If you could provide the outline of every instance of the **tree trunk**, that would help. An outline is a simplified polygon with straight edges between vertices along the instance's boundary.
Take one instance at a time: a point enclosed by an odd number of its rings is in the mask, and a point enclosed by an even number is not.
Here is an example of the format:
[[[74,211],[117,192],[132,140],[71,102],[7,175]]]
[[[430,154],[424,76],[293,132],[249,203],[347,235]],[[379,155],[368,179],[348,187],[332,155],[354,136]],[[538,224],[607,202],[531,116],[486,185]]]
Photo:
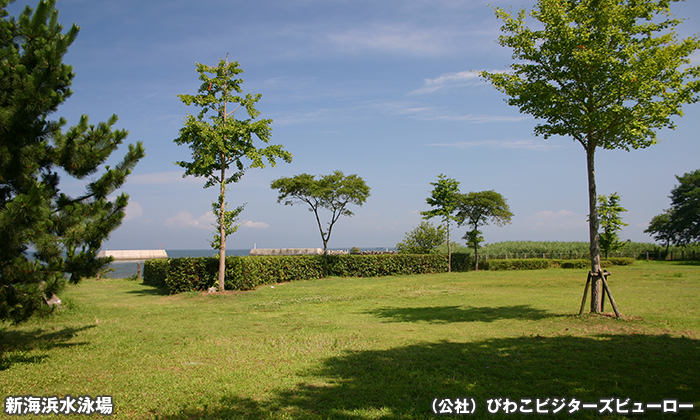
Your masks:
[[[447,232],[447,237],[448,257],[448,273],[452,272],[451,271],[451,253],[450,232],[450,227],[449,218],[446,222]]]
[[[598,230],[597,193],[596,189],[594,157],[595,149],[595,141],[589,140],[589,145],[586,149],[587,155],[588,184],[589,188],[589,224],[590,246],[591,272],[593,273],[591,287],[591,313],[600,313],[602,309],[603,292],[602,285],[602,281],[598,274],[601,270],[600,261],[600,252]]]
[[[225,209],[225,179],[226,159],[224,153],[221,153],[220,202],[219,226],[220,240],[219,258],[218,291],[221,292],[225,290],[224,281],[225,283],[225,260],[226,242]],[[226,126],[228,114],[227,109],[227,101],[224,101],[223,114],[223,125]],[[223,94],[222,98],[226,97],[228,91],[226,83],[223,87]],[[226,69],[228,69],[228,52],[226,58]]]
[[[219,223],[220,243],[219,258],[218,289],[220,292],[225,290],[224,282],[225,278],[225,270],[226,240],[224,220],[225,214],[225,186],[224,182],[225,178],[225,167],[223,164],[223,157],[222,155],[221,183],[220,196],[221,194],[220,206]]]
[[[323,231],[322,225],[318,212],[317,207],[313,205],[311,205],[311,207],[315,215],[317,223],[320,233],[322,239],[323,247],[323,255],[327,255],[327,243],[329,239],[330,233],[330,228],[328,236],[325,235]]]

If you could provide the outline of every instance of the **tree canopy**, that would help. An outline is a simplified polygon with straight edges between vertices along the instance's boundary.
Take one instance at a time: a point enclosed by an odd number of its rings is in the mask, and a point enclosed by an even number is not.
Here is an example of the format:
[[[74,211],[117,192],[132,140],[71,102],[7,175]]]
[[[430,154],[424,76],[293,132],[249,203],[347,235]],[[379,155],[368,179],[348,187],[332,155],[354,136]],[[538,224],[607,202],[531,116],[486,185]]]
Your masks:
[[[424,219],[428,220],[434,217],[442,218],[447,234],[446,238],[448,250],[448,271],[451,271],[451,255],[450,226],[451,222],[456,220],[454,214],[457,208],[459,189],[459,181],[448,177],[443,174],[439,174],[437,182],[430,182],[433,187],[430,197],[426,198],[426,203],[434,208],[430,210],[420,212]]]
[[[428,254],[436,252],[439,246],[445,243],[446,237],[446,229],[442,226],[435,226],[431,223],[426,221],[422,221],[419,226],[411,231],[406,233],[404,240],[400,242],[396,245],[396,249],[401,253],[406,254]]]
[[[104,240],[122,223],[129,197],[124,192],[112,198],[144,154],[143,143],[130,144],[122,160],[113,167],[103,165],[128,135],[127,131],[113,128],[117,121],[116,116],[96,125],[90,124],[87,116],[83,115],[77,125],[64,129],[67,122],[63,117],[53,121],[49,117],[72,95],[71,86],[74,74],[71,66],[63,63],[63,58],[80,30],[75,24],[64,34],[53,0],[40,1],[35,11],[27,6],[18,18],[10,17],[5,9],[9,1],[3,0],[0,4],[0,149],[0,276],[0,320],[19,322],[46,308],[44,301],[60,291],[67,282],[78,283],[82,278],[95,275],[108,261],[96,257]],[[78,196],[70,196],[61,190],[61,178],[71,177],[85,182],[85,192]]]
[[[201,82],[197,95],[177,95],[185,105],[202,108],[197,116],[188,115],[179,133],[179,137],[173,141],[179,145],[188,144],[192,152],[192,162],[180,161],[175,163],[185,169],[185,176],[189,175],[206,178],[205,188],[219,186],[219,199],[213,203],[213,210],[217,221],[212,246],[220,250],[219,267],[219,290],[224,291],[226,237],[238,229],[234,224],[237,216],[243,211],[243,205],[228,211],[225,199],[226,185],[238,182],[248,168],[264,168],[267,163],[275,167],[277,158],[290,163],[293,156],[280,145],[257,146],[256,138],[265,145],[269,143],[272,130],[270,119],[257,119],[261,113],[254,107],[263,95],[250,93],[242,95],[242,79],[236,78],[243,71],[237,62],[228,63],[228,54],[226,60],[221,59],[216,67],[195,63]],[[238,120],[233,116],[241,107],[247,114],[248,118]],[[229,111],[229,104],[237,105],[234,109]]]
[[[665,210],[664,212],[653,217],[648,227],[644,232],[650,234],[655,240],[665,244],[667,253],[671,244],[675,238],[671,221],[671,210]]]
[[[323,244],[324,254],[328,250],[327,246],[334,226],[341,216],[350,216],[354,214],[346,207],[351,204],[361,206],[365,203],[370,194],[370,189],[362,178],[355,174],[346,176],[342,171],[336,171],[331,174],[322,176],[317,179],[312,175],[304,173],[293,177],[285,177],[272,181],[271,188],[278,191],[277,203],[284,201],[284,205],[305,204],[309,206],[309,210],[314,213]],[[327,224],[328,228],[325,231],[319,213],[319,209],[325,209],[331,212],[331,218]]]
[[[685,245],[700,242],[700,170],[696,170],[677,177],[679,183],[671,192],[671,219],[673,226],[673,231],[676,236],[675,241],[677,245]]]
[[[686,245],[700,242],[700,169],[676,177],[679,182],[671,191],[671,208],[654,217],[645,232],[652,234],[656,240],[677,245]]]
[[[467,245],[473,247],[475,254],[475,270],[478,270],[478,249],[481,243],[484,239],[479,227],[492,223],[498,226],[502,226],[510,222],[513,216],[505,198],[500,194],[492,190],[479,192],[470,192],[466,194],[458,194],[458,200],[456,218],[459,225],[468,225],[470,228],[463,238],[467,241]]]
[[[600,273],[600,257],[594,156],[597,148],[627,150],[645,148],[657,142],[657,129],[674,128],[673,116],[682,116],[682,105],[698,100],[700,66],[691,66],[689,56],[700,47],[700,40],[696,37],[678,39],[674,29],[681,22],[670,15],[670,6],[675,0],[539,0],[529,13],[522,9],[515,16],[497,7],[496,14],[503,22],[499,44],[512,49],[514,61],[507,72],[481,72],[483,77],[508,96],[507,102],[539,120],[534,131],[546,139],[552,136],[568,136],[580,143],[586,152],[588,177],[591,272]],[[594,275],[591,312],[600,312],[602,304],[602,290],[598,277]],[[527,16],[537,21],[534,29],[525,23]]]

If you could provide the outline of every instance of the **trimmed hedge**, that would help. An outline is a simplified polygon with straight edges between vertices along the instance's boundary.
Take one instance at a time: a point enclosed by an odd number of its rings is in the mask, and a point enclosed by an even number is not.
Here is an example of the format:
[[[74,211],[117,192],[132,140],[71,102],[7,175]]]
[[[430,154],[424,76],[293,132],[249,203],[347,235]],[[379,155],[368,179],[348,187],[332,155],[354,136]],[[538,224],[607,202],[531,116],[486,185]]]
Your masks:
[[[423,254],[419,255],[401,254],[355,255],[329,255],[324,258],[324,277],[369,277],[418,274],[438,273],[447,271],[447,260],[446,255],[436,254]]]
[[[234,256],[226,258],[225,290],[250,290],[260,285],[299,280],[306,280],[327,277],[370,277],[400,275],[438,273],[447,271],[447,256],[438,254],[418,255],[390,254],[381,255],[347,255],[271,256],[240,257]],[[149,260],[144,271],[144,283],[156,287],[167,286],[171,294],[189,291],[200,291],[218,285],[218,257],[203,258],[180,258],[168,260]],[[453,263],[462,269],[469,266],[469,256],[457,257],[453,256]]]
[[[561,268],[586,269],[590,269],[591,263],[589,259],[575,259],[571,260],[558,260]],[[601,268],[610,268],[613,264],[612,259],[607,260],[601,260]]]
[[[170,260],[166,259],[153,259],[151,260],[146,260],[144,264],[143,273],[143,283],[147,285],[160,288],[162,287],[166,287],[166,280],[168,273]]]
[[[303,280],[316,279],[324,277],[323,260],[318,256],[258,256],[254,257],[239,257],[241,264],[240,274],[235,277],[231,289],[236,290],[249,290],[261,285],[278,283],[297,280]]]
[[[635,260],[634,258],[628,257],[612,257],[607,259],[607,261],[609,261],[614,265],[618,266],[625,265],[630,265],[634,264]]]
[[[231,256],[226,258],[225,290],[250,290],[261,285],[301,280],[317,279],[327,277],[372,277],[419,274],[443,273],[447,272],[447,254],[425,254],[421,255],[395,254],[360,255],[346,254],[342,255],[270,256],[239,257]],[[201,291],[218,285],[218,257],[203,257],[201,258],[179,258],[167,260],[148,260],[144,267],[144,284],[159,287],[167,286],[171,294],[189,291]],[[554,267],[586,269],[590,266],[590,260],[554,260],[530,258],[532,259],[492,259],[480,261],[480,269],[489,270],[534,270]],[[452,254],[452,271],[457,272],[473,270],[473,260],[470,254]],[[630,258],[613,258],[601,261],[602,267],[609,267],[614,263],[620,265],[631,264],[634,260]]]
[[[213,258],[210,257],[206,258],[181,258],[171,259],[167,278],[166,279],[166,284],[171,294],[189,291],[200,290],[205,290],[213,285],[215,278],[207,272],[208,266],[214,266],[213,262],[219,263]]]
[[[464,272],[469,271],[474,269],[474,262],[473,258],[470,254],[464,253],[453,253],[451,262],[452,270],[456,272]],[[480,261],[480,268],[482,268],[483,261]]]
[[[551,267],[551,260],[532,258],[530,259],[490,259],[483,262],[484,269],[495,271],[500,270],[532,270],[547,269]]]

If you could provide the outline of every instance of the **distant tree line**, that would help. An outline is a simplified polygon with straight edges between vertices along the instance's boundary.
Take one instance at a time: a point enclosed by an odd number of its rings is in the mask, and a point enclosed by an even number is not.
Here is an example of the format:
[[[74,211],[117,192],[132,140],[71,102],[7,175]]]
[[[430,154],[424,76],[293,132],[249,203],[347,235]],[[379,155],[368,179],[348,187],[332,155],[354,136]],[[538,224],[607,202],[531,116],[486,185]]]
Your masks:
[[[645,232],[651,234],[657,242],[664,243],[668,251],[669,245],[684,246],[700,243],[700,169],[676,177],[679,182],[671,191],[671,207],[653,218]]]

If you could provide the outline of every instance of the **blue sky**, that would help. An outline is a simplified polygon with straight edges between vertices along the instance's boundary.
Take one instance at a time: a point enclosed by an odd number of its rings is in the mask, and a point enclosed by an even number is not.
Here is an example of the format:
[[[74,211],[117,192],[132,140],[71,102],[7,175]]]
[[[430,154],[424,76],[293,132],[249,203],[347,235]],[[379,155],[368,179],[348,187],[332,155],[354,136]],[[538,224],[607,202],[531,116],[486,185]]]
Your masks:
[[[226,199],[232,207],[247,202],[238,232],[228,238],[229,249],[323,246],[312,214],[304,207],[277,204],[271,180],[300,173],[327,174],[337,170],[361,176],[372,189],[365,206],[350,208],[356,216],[341,219],[334,228],[329,248],[392,247],[422,220],[419,212],[430,209],[425,201],[439,173],[459,180],[461,192],[494,190],[505,196],[515,216],[509,226],[484,228],[486,243],[510,240],[586,241],[588,212],[585,151],[570,138],[544,139],[533,135],[535,120],[504,103],[505,96],[474,75],[478,70],[504,70],[510,61],[510,51],[496,44],[500,26],[490,6],[531,8],[533,0],[258,0],[254,1],[188,0],[58,0],[59,19],[66,28],[75,22],[82,30],[64,60],[75,67],[74,94],[57,112],[73,125],[83,113],[96,123],[118,114],[118,127],[130,131],[127,142],[143,141],[147,154],[122,189],[132,196],[125,220],[104,245],[104,249],[207,249],[213,232],[211,206],[217,195],[216,188],[203,189],[203,178],[184,178],[175,161],[190,159],[190,149],[173,143],[186,115],[198,111],[181,103],[176,94],[194,94],[199,86],[194,62],[214,65],[228,54],[243,67],[243,91],[263,94],[258,106],[262,117],[273,119],[272,143],[281,144],[295,156],[292,163],[248,171],[239,183],[231,185]],[[653,240],[643,232],[651,218],[669,206],[668,196],[678,175],[700,168],[700,104],[687,105],[675,131],[660,131],[660,143],[642,151],[597,151],[598,194],[619,193],[626,211],[621,238],[647,242]],[[692,0],[674,5],[674,14],[687,20],[678,28],[681,36],[700,34],[700,2]],[[80,193],[82,183],[64,178],[66,192]],[[9,9],[13,15],[34,1],[17,1]],[[458,228],[455,237],[460,238],[467,228]],[[700,55],[693,56],[693,64],[700,64]],[[115,163],[124,152],[114,154]]]

